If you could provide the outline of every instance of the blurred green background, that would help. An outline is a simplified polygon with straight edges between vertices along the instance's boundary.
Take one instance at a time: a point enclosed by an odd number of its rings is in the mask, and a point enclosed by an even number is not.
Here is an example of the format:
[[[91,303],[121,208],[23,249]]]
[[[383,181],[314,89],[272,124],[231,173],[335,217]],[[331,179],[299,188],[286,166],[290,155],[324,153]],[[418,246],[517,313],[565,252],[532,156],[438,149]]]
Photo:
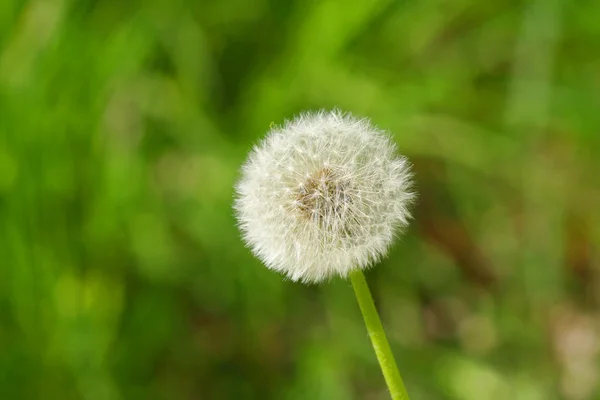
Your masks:
[[[374,123],[393,132],[401,150],[414,161],[419,195],[414,222],[385,261],[367,274],[409,392],[415,400],[455,399],[575,400],[600,399],[599,377],[600,143],[600,1],[445,0],[399,1],[301,0],[0,0],[0,399],[18,399],[387,399],[386,389],[349,283],[338,279],[316,287],[292,283],[262,266],[242,245],[231,210],[233,187],[246,154],[273,122],[279,124],[302,110],[337,107],[372,119]]]

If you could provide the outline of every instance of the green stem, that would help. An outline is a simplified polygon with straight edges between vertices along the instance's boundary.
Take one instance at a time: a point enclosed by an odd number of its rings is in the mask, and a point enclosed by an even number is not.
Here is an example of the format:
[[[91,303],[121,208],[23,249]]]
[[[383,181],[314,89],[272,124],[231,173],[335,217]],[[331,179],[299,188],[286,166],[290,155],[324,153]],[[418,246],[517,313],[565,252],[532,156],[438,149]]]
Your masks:
[[[378,360],[390,393],[393,400],[410,400],[398,369],[384,330],[366,281],[364,275],[361,270],[356,270],[349,274],[366,326],[369,335]]]

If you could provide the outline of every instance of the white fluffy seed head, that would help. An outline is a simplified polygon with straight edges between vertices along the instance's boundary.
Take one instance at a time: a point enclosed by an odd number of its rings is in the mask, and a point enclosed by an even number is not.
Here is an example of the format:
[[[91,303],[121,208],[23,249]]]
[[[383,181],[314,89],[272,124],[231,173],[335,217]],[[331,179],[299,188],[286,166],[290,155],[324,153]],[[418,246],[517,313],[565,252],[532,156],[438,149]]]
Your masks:
[[[385,256],[396,234],[407,224],[410,217],[408,207],[415,196],[411,189],[410,165],[406,159],[396,153],[396,147],[387,133],[371,125],[369,121],[336,110],[329,112],[305,113],[279,127],[273,127],[264,140],[253,149],[242,169],[242,175],[236,186],[235,210],[244,239],[255,255],[271,269],[282,273],[294,281],[320,282],[336,275],[345,277],[353,270],[367,268]]]

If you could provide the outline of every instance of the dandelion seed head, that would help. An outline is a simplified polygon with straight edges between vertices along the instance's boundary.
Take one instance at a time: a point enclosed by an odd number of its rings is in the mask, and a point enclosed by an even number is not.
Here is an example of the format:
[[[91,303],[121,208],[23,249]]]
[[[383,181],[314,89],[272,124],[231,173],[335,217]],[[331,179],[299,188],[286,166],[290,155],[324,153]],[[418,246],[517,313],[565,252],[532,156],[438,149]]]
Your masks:
[[[236,186],[235,210],[243,237],[250,249],[269,268],[284,274],[293,281],[320,282],[335,276],[346,277],[352,270],[368,268],[386,255],[395,235],[407,225],[410,218],[409,206],[415,196],[411,189],[410,166],[406,158],[396,153],[396,147],[387,133],[374,127],[369,121],[335,110],[330,112],[304,113],[280,127],[273,126],[263,141],[253,148],[242,168],[241,177]]]

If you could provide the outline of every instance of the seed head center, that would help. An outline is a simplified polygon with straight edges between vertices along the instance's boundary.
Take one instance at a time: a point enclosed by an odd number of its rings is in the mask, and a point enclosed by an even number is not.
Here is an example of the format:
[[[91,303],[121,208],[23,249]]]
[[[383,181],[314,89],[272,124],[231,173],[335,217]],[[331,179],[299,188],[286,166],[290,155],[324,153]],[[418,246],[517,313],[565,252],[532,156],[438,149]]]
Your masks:
[[[322,226],[330,226],[341,218],[348,204],[348,183],[337,174],[331,168],[321,168],[310,175],[300,187],[296,195],[296,201],[297,207],[302,216],[317,223]]]

